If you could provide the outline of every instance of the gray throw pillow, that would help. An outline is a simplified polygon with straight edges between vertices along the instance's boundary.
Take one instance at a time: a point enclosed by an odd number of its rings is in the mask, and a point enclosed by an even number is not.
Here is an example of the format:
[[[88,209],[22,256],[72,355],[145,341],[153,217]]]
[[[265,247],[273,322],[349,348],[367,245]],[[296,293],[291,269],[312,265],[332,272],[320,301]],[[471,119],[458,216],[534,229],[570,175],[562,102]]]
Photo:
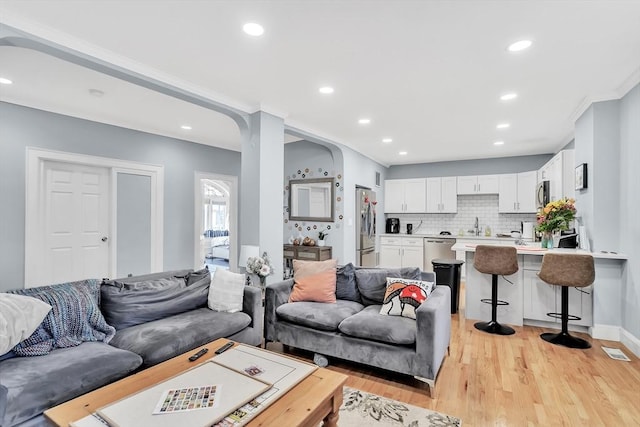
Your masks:
[[[420,268],[415,267],[405,267],[403,268],[357,268],[355,271],[357,286],[361,296],[363,305],[383,304],[386,289],[387,277],[400,277],[406,279],[420,280],[421,276],[421,272]]]
[[[189,273],[181,278],[169,273],[164,277],[146,275],[144,280],[136,282],[134,278],[120,279],[103,283],[101,290],[101,307],[107,322],[119,330],[132,326],[156,320],[205,306],[209,292],[210,278],[208,274],[187,286]]]
[[[336,299],[341,300],[346,300],[361,303],[361,297],[356,283],[355,268],[351,262],[345,265],[337,268],[336,279]]]

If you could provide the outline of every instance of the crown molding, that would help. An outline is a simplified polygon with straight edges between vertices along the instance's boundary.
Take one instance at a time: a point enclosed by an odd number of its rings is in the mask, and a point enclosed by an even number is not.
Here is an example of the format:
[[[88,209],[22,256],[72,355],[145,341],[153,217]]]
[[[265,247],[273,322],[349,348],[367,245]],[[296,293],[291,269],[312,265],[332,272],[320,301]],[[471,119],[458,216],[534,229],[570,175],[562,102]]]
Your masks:
[[[575,123],[593,103],[598,102],[621,99],[623,97],[640,82],[640,67],[633,72],[614,90],[596,95],[584,97],[570,116],[570,119]]]

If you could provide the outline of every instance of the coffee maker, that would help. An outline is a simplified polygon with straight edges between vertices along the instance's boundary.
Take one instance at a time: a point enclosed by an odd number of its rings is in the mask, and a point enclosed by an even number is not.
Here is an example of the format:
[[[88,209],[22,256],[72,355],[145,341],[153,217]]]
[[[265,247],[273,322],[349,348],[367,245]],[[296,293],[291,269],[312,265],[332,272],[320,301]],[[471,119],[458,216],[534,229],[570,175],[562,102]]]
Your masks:
[[[386,221],[386,233],[391,234],[396,234],[400,233],[400,219],[398,218],[387,218]]]

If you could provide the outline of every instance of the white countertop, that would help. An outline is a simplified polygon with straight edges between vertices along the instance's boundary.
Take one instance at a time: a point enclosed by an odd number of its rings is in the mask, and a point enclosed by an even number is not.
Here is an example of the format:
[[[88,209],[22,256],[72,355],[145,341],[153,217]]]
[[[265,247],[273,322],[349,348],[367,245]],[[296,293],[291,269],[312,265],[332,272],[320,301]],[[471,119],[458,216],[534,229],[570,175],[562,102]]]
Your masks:
[[[379,236],[386,237],[405,237],[428,238],[448,238],[470,240],[488,240],[513,241],[516,239],[513,237],[499,237],[494,235],[490,236],[485,236],[483,235],[477,236],[470,234],[466,234],[461,236],[456,234],[448,235],[441,235],[437,233],[430,234],[414,233],[413,234],[399,233],[391,234],[393,233],[383,233]]]
[[[549,252],[556,253],[587,254],[591,255],[595,258],[602,259],[615,259],[624,260],[628,259],[627,255],[625,254],[606,252],[589,252],[584,250],[578,249],[559,248],[549,249],[542,248],[538,242],[532,242],[530,245],[520,246],[515,245],[518,254],[527,255],[536,255],[541,256]],[[476,244],[460,242],[455,244],[451,249],[454,251],[475,252]]]

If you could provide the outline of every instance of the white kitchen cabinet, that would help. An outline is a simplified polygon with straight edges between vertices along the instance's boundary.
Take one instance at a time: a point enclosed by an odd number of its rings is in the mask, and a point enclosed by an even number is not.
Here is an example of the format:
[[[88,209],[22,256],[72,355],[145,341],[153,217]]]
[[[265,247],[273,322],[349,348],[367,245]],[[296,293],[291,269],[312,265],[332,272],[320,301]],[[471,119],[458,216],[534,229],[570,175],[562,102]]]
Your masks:
[[[426,213],[457,213],[457,177],[435,177],[435,178],[426,178]]]
[[[550,185],[550,200],[552,201],[560,199],[564,197],[571,198],[575,198],[574,175],[575,171],[574,158],[574,150],[563,150],[558,153],[541,168],[538,173],[538,182],[548,180]]]
[[[423,238],[415,237],[391,237],[383,236],[380,240],[380,267],[418,267],[423,270],[424,254]]]
[[[546,313],[561,313],[561,297],[562,287],[549,284],[540,279],[537,274],[539,272],[540,262],[532,263],[525,262],[524,269],[524,281],[523,286],[524,300],[523,313],[525,319],[535,320],[548,322],[561,323],[561,319],[549,316]],[[568,287],[568,305],[569,315],[578,316],[581,320],[569,320],[569,325],[592,326],[593,321],[592,308],[593,299],[592,295],[593,285],[583,288]]]
[[[424,213],[426,210],[426,181],[423,177],[419,179],[405,179],[385,180],[385,198],[384,213]]]
[[[537,180],[537,171],[531,171],[514,174],[507,174],[499,175],[499,213],[536,213],[536,208],[535,195]]]
[[[479,176],[459,176],[457,179],[457,194],[460,195],[499,194],[499,175],[481,175]]]

